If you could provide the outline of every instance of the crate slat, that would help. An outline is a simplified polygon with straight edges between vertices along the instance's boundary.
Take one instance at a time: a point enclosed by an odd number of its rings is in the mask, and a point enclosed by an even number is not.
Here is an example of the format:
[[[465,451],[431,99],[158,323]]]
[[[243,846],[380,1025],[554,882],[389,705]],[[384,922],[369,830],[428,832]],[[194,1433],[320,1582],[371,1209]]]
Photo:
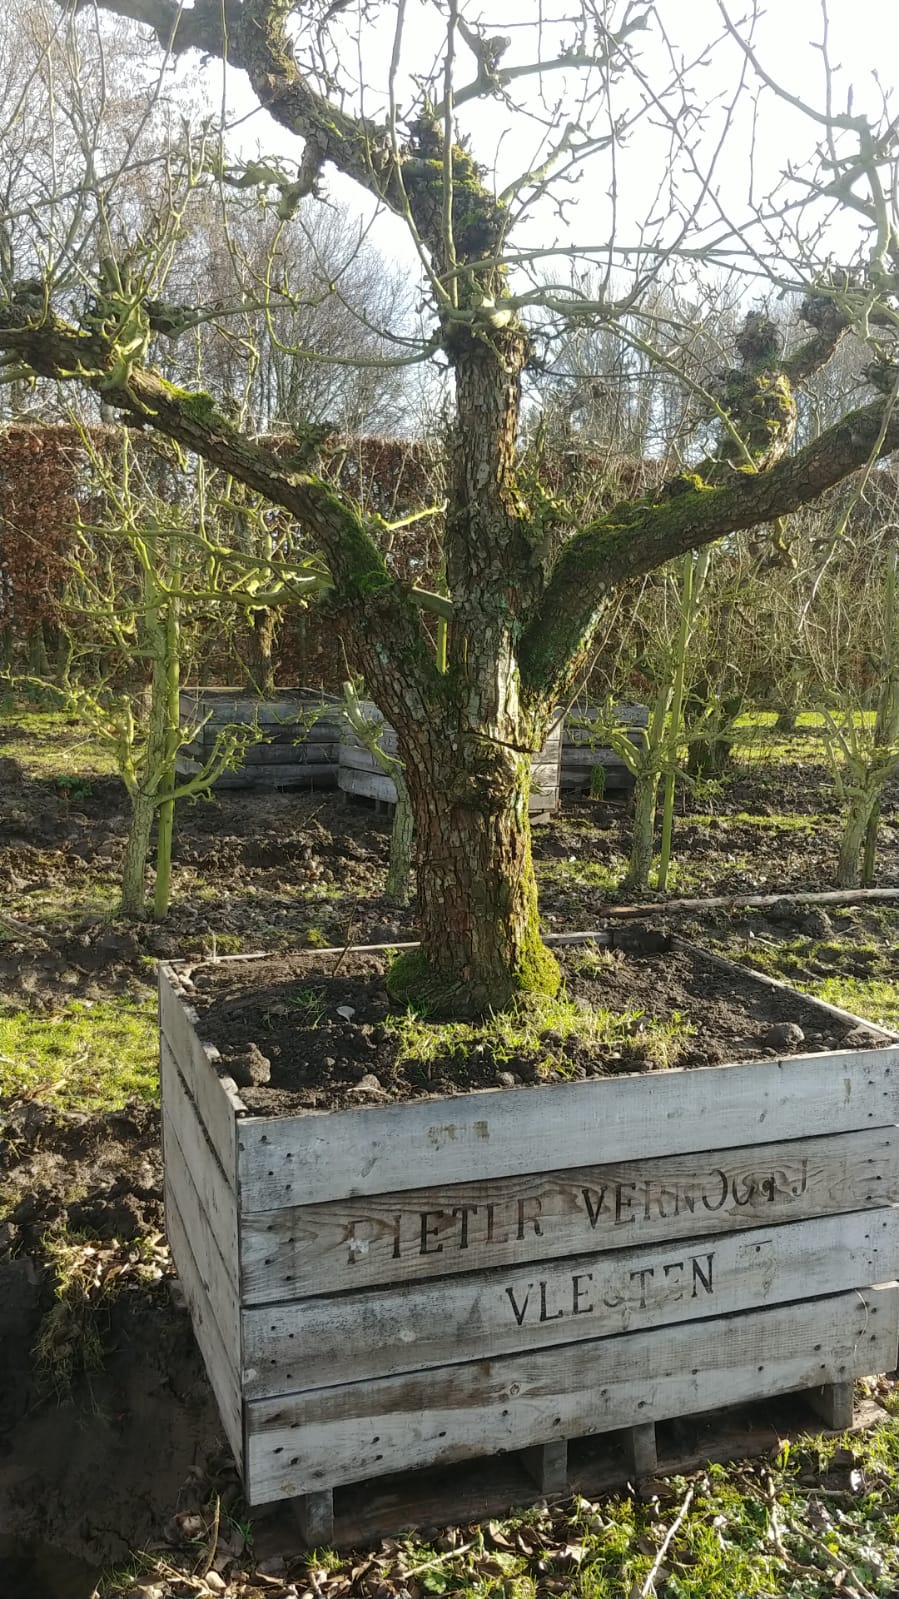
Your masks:
[[[295,1204],[300,1193],[306,1203],[573,1167],[691,1153],[699,1138],[708,1149],[738,1148],[757,1143],[767,1130],[785,1139],[894,1125],[899,1118],[899,1064],[895,1048],[883,1048],[566,1083],[534,1089],[492,1090],[449,1098],[291,1118],[254,1118],[241,1126],[238,1158],[242,1211],[251,1212]]]
[[[246,1395],[251,1399],[453,1364],[463,1350],[468,1361],[690,1321],[840,1292],[858,1284],[888,1281],[899,1275],[899,1211],[888,1208],[793,1223],[714,1238],[691,1237],[680,1242],[538,1263],[521,1272],[492,1271],[245,1310],[242,1316]]]
[[[239,1384],[239,1373],[226,1349],[210,1304],[209,1294],[188,1241],[188,1231],[180,1215],[171,1190],[166,1188],[166,1229],[181,1284],[191,1315],[193,1327],[215,1397],[226,1436],[237,1461],[244,1459],[244,1413]]]
[[[236,1113],[244,1109],[233,1081],[217,1072],[218,1051],[212,1045],[202,1041],[197,1031],[197,1014],[180,992],[177,976],[164,962],[159,967],[160,1032],[172,1058],[176,1061],[190,1095],[197,1106],[204,1128],[215,1149],[227,1180],[232,1188],[236,1186],[237,1146]]]
[[[198,1188],[203,1186],[201,1172],[199,1185],[194,1182],[188,1161],[181,1147],[173,1121],[166,1112],[163,1119],[166,1154],[166,1191],[174,1203],[190,1241],[192,1255],[206,1292],[221,1339],[233,1369],[239,1372],[241,1363],[240,1316],[236,1270],[236,1244],[230,1260],[225,1261],[210,1226]]]
[[[251,1401],[246,1405],[246,1483],[249,1502],[255,1504],[404,1469],[474,1457],[482,1453],[486,1439],[495,1452],[622,1428],[737,1403],[774,1393],[844,1381],[864,1372],[892,1369],[896,1362],[899,1289],[889,1286],[733,1316],[431,1370],[288,1397]]]
[[[238,1230],[236,1196],[200,1121],[168,1045],[164,1038],[161,1045],[162,1065],[162,1101],[165,1120],[176,1130],[177,1149],[200,1197],[206,1225],[235,1285],[239,1279]]]
[[[704,1236],[899,1202],[899,1128],[889,1128],[731,1150],[426,1189],[244,1215],[241,1230],[241,1263],[244,1303],[249,1305],[503,1266],[524,1266],[527,1262],[682,1238],[701,1231]]]

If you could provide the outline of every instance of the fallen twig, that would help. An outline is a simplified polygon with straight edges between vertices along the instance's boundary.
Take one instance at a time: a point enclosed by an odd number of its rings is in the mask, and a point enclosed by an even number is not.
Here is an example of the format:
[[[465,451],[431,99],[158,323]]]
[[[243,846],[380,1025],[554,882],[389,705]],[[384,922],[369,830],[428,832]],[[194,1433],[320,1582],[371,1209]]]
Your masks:
[[[695,1484],[691,1484],[687,1492],[676,1517],[669,1528],[640,1591],[640,1599],[648,1599],[648,1596],[655,1593],[655,1581],[662,1566],[664,1558],[673,1539],[689,1511],[695,1492]]]

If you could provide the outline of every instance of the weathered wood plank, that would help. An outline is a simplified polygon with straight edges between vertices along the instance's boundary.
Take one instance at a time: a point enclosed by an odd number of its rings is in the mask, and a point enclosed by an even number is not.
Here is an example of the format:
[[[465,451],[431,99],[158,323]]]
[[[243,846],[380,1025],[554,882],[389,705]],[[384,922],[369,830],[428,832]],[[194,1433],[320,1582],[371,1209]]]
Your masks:
[[[299,1193],[307,1203],[549,1170],[690,1153],[699,1139],[712,1150],[753,1145],[769,1130],[786,1139],[894,1125],[899,1119],[899,1045],[859,1052],[846,1051],[689,1070],[677,1070],[512,1090],[493,1090],[442,1099],[292,1118],[254,1118],[241,1124],[238,1159],[243,1210],[260,1211],[295,1203]]]
[[[175,970],[164,963],[159,964],[159,1010],[160,1030],[171,1051],[230,1185],[236,1187],[237,1145],[236,1115],[244,1108],[232,1079],[219,1075],[215,1064],[219,1058],[216,1048],[199,1037],[197,1013],[182,994]]]
[[[372,751],[356,743],[351,744],[343,740],[340,747],[339,758],[341,766],[356,771],[386,776]]]
[[[681,1238],[700,1232],[705,1236],[899,1202],[899,1129],[891,1128],[722,1151],[433,1188],[244,1215],[241,1230],[241,1262],[245,1305],[479,1270]]]
[[[166,1041],[163,1037],[161,1048],[162,1103],[165,1123],[174,1129],[180,1154],[200,1199],[202,1212],[235,1287],[239,1280],[237,1202],[236,1195],[209,1140]],[[182,1212],[185,1221],[191,1220]]]
[[[261,766],[276,766],[293,767],[320,764],[337,764],[338,752],[334,745],[318,741],[310,742],[301,739],[294,742],[260,743],[252,746],[245,752],[244,767]]]
[[[452,1367],[288,1397],[250,1402],[246,1408],[247,1437],[246,1484],[250,1505],[394,1471],[528,1447],[534,1443],[595,1434],[778,1393],[893,1368],[896,1360],[899,1290],[894,1286],[750,1313]]]
[[[234,790],[258,788],[333,788],[337,785],[338,766],[336,760],[331,763],[281,763],[271,766],[245,766],[235,771],[225,771],[212,785],[215,790]],[[201,768],[198,764],[178,758],[175,763],[179,776],[195,776]]]
[[[616,727],[630,727],[644,728],[648,726],[650,712],[648,707],[644,705],[624,703],[613,707],[612,720]],[[593,705],[580,706],[574,705],[567,714],[565,724],[566,738],[571,732],[575,732],[584,724],[592,725],[600,718],[600,710]]]
[[[621,756],[612,750],[605,747],[596,747],[566,744],[563,750],[562,761],[563,769],[571,767],[588,769],[595,765],[599,764],[609,767],[626,767],[626,763]]]
[[[229,1260],[224,1258],[215,1237],[205,1206],[203,1171],[195,1180],[169,1115],[166,1111],[163,1118],[166,1154],[165,1173],[166,1190],[173,1200],[190,1242],[192,1254],[206,1291],[210,1306],[232,1369],[238,1375],[241,1369],[240,1322],[236,1264],[236,1226]]]
[[[460,1358],[475,1360],[689,1321],[827,1295],[899,1277],[899,1209],[890,1208],[793,1223],[709,1239],[700,1238],[540,1263],[522,1272],[489,1271],[433,1281],[247,1309],[242,1312],[245,1393],[253,1398],[385,1377],[427,1367],[445,1367]]]
[[[338,772],[338,786],[343,792],[383,801],[392,804],[396,803],[396,787],[391,779],[373,772],[364,772],[351,769],[341,763]]]
[[[523,1450],[520,1457],[525,1469],[543,1495],[563,1495],[567,1492],[568,1460],[567,1440],[563,1439]]]
[[[806,1399],[813,1411],[824,1423],[827,1428],[838,1431],[847,1430],[853,1423],[853,1381],[842,1381],[835,1383],[827,1383],[818,1388],[807,1390]]]
[[[195,1334],[215,1397],[226,1436],[238,1465],[243,1464],[243,1412],[238,1386],[238,1372],[228,1355],[211,1306],[208,1292],[190,1246],[187,1229],[180,1215],[170,1189],[166,1191],[166,1230],[173,1257],[190,1313]]]

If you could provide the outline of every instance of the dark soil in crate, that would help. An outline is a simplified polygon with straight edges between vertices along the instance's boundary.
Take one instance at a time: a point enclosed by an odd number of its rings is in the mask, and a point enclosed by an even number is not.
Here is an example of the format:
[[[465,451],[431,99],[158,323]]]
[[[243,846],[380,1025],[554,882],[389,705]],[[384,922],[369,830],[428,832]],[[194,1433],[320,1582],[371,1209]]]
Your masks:
[[[688,1068],[845,1048],[875,1047],[882,1039],[828,1014],[800,996],[760,985],[748,974],[722,969],[698,953],[664,949],[639,954],[587,944],[558,948],[567,1004],[529,1017],[526,1008],[506,1025],[491,1020],[476,1028],[417,1022],[410,1038],[408,1020],[392,1008],[384,984],[389,955],[362,952],[205,964],[192,970],[202,1035],[219,1047],[222,1070],[237,1081],[243,1101],[255,1114],[276,1115],[550,1082],[678,1066]],[[648,943],[667,942],[651,934]]]

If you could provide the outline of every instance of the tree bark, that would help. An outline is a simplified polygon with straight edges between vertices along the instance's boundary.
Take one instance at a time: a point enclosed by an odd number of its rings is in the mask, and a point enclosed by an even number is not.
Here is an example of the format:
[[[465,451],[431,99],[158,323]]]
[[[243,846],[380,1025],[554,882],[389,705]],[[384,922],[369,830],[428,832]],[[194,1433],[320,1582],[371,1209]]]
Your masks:
[[[274,607],[267,607],[250,613],[247,619],[245,650],[246,650],[245,668],[246,688],[263,700],[272,699],[276,692],[273,653],[279,618],[278,613]]]
[[[451,723],[438,721],[404,748],[406,775],[415,821],[421,948],[398,958],[387,983],[394,998],[422,1005],[430,1015],[475,1015],[506,1008],[528,992],[555,993],[560,983],[559,967],[540,939],[536,884],[531,857],[528,805],[530,753],[518,754],[474,733],[451,732]],[[452,741],[456,743],[457,761],[446,759]]]

